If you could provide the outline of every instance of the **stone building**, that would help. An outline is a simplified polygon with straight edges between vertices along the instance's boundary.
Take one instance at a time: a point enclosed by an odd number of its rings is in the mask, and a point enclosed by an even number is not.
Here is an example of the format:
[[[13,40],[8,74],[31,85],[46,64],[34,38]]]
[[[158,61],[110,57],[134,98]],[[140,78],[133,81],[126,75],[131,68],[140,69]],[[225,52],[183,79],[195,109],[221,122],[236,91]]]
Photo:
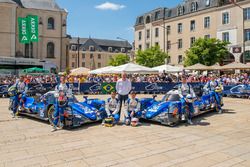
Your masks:
[[[132,51],[132,47],[130,43],[126,41],[114,40],[101,39],[87,38],[76,38],[72,38],[70,41],[70,47],[69,56],[67,61],[68,65],[71,69],[81,67],[85,67],[93,70],[99,68],[103,67],[108,66],[108,65],[110,58],[114,58],[117,54],[124,54],[130,56],[131,56]],[[79,53],[78,50],[78,45],[79,47]]]
[[[245,50],[245,58],[246,62],[250,62],[250,0],[238,0],[233,3],[229,0],[185,0],[184,2],[173,8],[159,8],[137,17],[135,27],[135,50],[141,49],[144,50],[152,46],[159,45],[162,50],[170,54],[169,64],[182,64],[185,57],[185,51],[190,48],[194,41],[199,38],[216,38],[222,40],[228,41],[231,43],[228,47],[230,54],[225,59],[223,63],[226,64],[234,61],[243,62],[243,50]],[[244,30],[244,39],[243,36],[243,28]]]
[[[32,0],[34,1],[26,0],[0,0],[0,59],[0,69],[7,69],[11,72],[16,72],[17,70],[29,67],[38,66],[42,67],[45,64],[50,64],[50,67],[56,68],[61,71],[66,68],[66,56],[68,52],[68,40],[66,32],[67,26],[67,11],[59,7],[55,1],[56,0]],[[39,42],[35,43],[27,44],[23,44],[19,43],[18,34],[18,21],[17,21],[19,17],[25,17],[28,15],[37,15],[39,18]]]

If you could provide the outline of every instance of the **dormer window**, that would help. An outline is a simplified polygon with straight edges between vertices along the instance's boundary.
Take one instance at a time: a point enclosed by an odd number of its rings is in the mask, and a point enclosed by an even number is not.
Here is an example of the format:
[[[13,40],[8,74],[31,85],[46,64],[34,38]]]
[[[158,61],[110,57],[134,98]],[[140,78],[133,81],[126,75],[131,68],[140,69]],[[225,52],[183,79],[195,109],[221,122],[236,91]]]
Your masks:
[[[142,24],[143,22],[143,17],[141,17],[143,16],[139,17],[139,24]]]
[[[150,23],[151,21],[150,16],[147,16],[146,19],[146,24]]]
[[[95,51],[95,47],[94,46],[90,46],[89,49],[89,51]]]
[[[113,50],[112,47],[109,47],[108,50],[110,52],[114,51]]]
[[[179,8],[178,6],[178,16],[185,14],[184,13],[184,6],[180,6]]]
[[[197,2],[192,2],[191,5],[191,12],[197,11],[198,6]]]
[[[121,52],[124,53],[125,53],[125,48],[121,48]]]
[[[169,10],[168,13],[168,17],[171,17],[172,13],[172,10]]]
[[[206,0],[206,7],[210,6],[210,0]]]
[[[76,51],[77,50],[77,46],[75,45],[71,45],[71,49],[72,51]]]
[[[156,11],[158,12],[155,12],[155,20],[161,19],[160,18],[160,11]]]

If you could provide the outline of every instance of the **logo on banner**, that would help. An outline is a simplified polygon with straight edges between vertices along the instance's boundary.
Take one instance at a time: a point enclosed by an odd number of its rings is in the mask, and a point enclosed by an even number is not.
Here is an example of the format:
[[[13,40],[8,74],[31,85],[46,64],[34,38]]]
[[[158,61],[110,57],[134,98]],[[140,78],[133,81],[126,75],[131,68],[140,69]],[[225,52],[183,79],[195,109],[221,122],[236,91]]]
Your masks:
[[[158,83],[153,83],[148,85],[145,87],[146,92],[147,91],[160,90],[164,89],[162,88],[164,87],[160,87],[156,84]]]

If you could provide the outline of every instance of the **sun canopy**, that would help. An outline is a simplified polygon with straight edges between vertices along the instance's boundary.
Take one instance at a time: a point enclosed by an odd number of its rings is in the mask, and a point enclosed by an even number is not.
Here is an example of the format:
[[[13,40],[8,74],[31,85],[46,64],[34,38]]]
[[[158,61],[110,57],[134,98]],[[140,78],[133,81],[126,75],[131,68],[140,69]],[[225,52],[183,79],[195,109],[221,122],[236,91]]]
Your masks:
[[[211,68],[208,66],[206,66],[202,64],[198,63],[197,64],[184,68],[187,70],[208,70]]]
[[[164,72],[170,73],[174,73],[183,71],[183,69],[184,68],[170,65],[163,64],[165,65],[158,66],[153,68],[153,69],[158,71],[161,72],[166,71]]]
[[[218,64],[213,64],[215,65],[209,66],[209,70],[219,70],[223,67]]]
[[[90,70],[90,69],[82,67],[79,68],[73,69],[72,68],[70,75],[75,75],[73,76],[82,75],[88,75],[88,74]]]
[[[237,62],[232,62],[234,63],[231,63],[221,67],[222,70],[226,70],[237,69],[241,70],[246,69],[250,69],[250,65],[245,64]]]
[[[106,67],[101,68],[94,70],[93,70],[88,73],[93,74],[104,74],[109,70],[115,66],[108,66]]]
[[[142,74],[153,74],[158,73],[158,70],[157,70],[143,66],[137,64],[131,63],[127,63],[129,64],[125,64],[120,66],[114,67],[106,71],[106,73],[116,74],[120,74],[124,72],[127,73],[131,74],[135,73]]]

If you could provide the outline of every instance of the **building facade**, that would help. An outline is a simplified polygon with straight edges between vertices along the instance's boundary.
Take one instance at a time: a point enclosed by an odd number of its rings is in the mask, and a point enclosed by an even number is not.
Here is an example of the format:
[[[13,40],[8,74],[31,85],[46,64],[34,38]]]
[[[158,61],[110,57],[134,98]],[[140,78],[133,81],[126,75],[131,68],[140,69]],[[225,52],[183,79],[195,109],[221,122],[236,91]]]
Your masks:
[[[250,0],[234,0],[236,4],[229,0],[185,0],[183,3],[173,8],[159,8],[137,17],[135,27],[135,50],[144,50],[152,46],[159,45],[161,49],[170,55],[170,59],[167,63],[174,64],[183,64],[185,57],[185,53],[192,45],[195,40],[199,38],[215,38],[231,42],[228,46],[229,54],[222,63],[225,64],[235,61],[239,62],[243,62],[243,52],[245,49],[245,58],[246,62],[250,62]],[[244,37],[243,34],[243,28],[244,30]]]
[[[108,66],[110,59],[115,57],[116,55],[120,54],[124,54],[130,56],[132,51],[132,46],[127,41],[109,40],[104,39],[84,38],[72,38],[70,41],[70,47],[69,54],[67,62],[68,62],[68,67],[72,69],[80,67],[84,67],[88,68],[92,70]]]
[[[68,40],[66,32],[67,24],[67,11],[59,7],[54,0],[41,0],[37,1],[23,0],[0,0],[0,40],[0,69],[7,69],[10,71],[16,71],[25,68],[35,66],[40,66],[42,67],[44,63],[49,64],[58,70],[63,71],[66,67],[66,58],[68,51],[69,40]],[[39,42],[36,43],[24,44],[19,43],[18,21],[17,21],[19,17],[25,17],[28,15],[37,15],[39,18]]]

